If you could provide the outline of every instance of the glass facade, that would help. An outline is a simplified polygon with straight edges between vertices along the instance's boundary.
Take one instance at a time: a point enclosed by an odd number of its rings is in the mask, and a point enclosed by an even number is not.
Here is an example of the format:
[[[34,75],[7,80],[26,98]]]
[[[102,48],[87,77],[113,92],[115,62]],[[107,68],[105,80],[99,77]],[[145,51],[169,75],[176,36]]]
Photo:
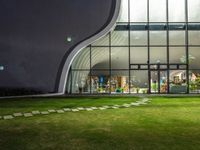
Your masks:
[[[174,94],[185,93],[200,93],[200,10],[200,0],[154,0],[122,0],[120,13],[116,25],[115,29],[102,38],[81,51],[74,60],[71,67],[71,72],[68,78],[67,89],[67,93],[78,94],[97,94],[104,93],[108,94],[119,93],[129,94],[133,93],[166,94],[170,93]]]

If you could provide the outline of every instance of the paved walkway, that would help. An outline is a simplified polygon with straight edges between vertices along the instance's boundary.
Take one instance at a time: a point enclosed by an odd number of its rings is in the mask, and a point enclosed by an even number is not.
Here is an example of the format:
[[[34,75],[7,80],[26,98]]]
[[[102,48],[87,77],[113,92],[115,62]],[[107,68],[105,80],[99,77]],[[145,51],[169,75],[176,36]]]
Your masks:
[[[125,103],[121,105],[107,105],[99,107],[81,107],[71,108],[55,109],[51,109],[44,111],[35,110],[31,112],[25,113],[19,112],[8,115],[0,116],[0,119],[9,120],[14,119],[20,117],[26,117],[24,118],[32,117],[38,115],[48,115],[54,113],[63,114],[61,113],[70,112],[89,111],[99,110],[114,109],[125,108],[134,107],[138,107],[138,106],[147,104],[150,100],[150,99],[145,97],[141,97],[138,101],[130,103]]]

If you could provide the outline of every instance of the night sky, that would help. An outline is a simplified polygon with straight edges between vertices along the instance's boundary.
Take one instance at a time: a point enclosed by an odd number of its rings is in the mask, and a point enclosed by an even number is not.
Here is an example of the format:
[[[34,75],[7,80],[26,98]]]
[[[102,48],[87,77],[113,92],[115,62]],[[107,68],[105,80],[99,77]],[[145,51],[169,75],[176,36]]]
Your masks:
[[[98,30],[106,23],[111,10],[112,0],[0,0],[0,66],[4,66],[4,70],[0,72],[0,88],[28,88],[40,90],[46,92],[54,92],[55,89],[57,73],[62,59],[67,50],[75,44],[96,32]],[[67,43],[65,42],[67,36],[72,36],[72,43]]]

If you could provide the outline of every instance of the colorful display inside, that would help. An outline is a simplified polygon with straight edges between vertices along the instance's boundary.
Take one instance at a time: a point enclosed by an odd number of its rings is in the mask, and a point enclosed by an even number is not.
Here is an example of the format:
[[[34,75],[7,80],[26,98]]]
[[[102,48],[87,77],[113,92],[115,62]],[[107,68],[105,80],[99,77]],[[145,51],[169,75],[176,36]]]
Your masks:
[[[76,94],[118,94],[140,93],[159,94],[169,94],[200,93],[200,10],[200,1],[196,0],[139,0],[122,0],[120,14],[114,30],[109,33],[104,37],[95,42],[84,49],[77,55],[72,64],[67,84],[67,93]]]

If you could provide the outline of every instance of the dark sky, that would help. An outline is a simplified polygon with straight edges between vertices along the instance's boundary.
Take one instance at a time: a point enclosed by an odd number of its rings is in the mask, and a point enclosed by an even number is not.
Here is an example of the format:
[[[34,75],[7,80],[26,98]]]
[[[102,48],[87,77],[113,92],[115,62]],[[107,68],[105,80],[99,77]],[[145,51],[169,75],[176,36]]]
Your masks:
[[[0,0],[0,65],[5,66],[5,70],[0,72],[0,87],[7,87],[11,88],[22,87],[41,89],[52,92],[54,91],[55,84],[55,80],[61,60],[64,55],[69,48],[78,42],[91,35],[102,27],[105,23],[110,15],[112,0]],[[71,36],[73,40],[70,44],[65,42],[66,36]]]

